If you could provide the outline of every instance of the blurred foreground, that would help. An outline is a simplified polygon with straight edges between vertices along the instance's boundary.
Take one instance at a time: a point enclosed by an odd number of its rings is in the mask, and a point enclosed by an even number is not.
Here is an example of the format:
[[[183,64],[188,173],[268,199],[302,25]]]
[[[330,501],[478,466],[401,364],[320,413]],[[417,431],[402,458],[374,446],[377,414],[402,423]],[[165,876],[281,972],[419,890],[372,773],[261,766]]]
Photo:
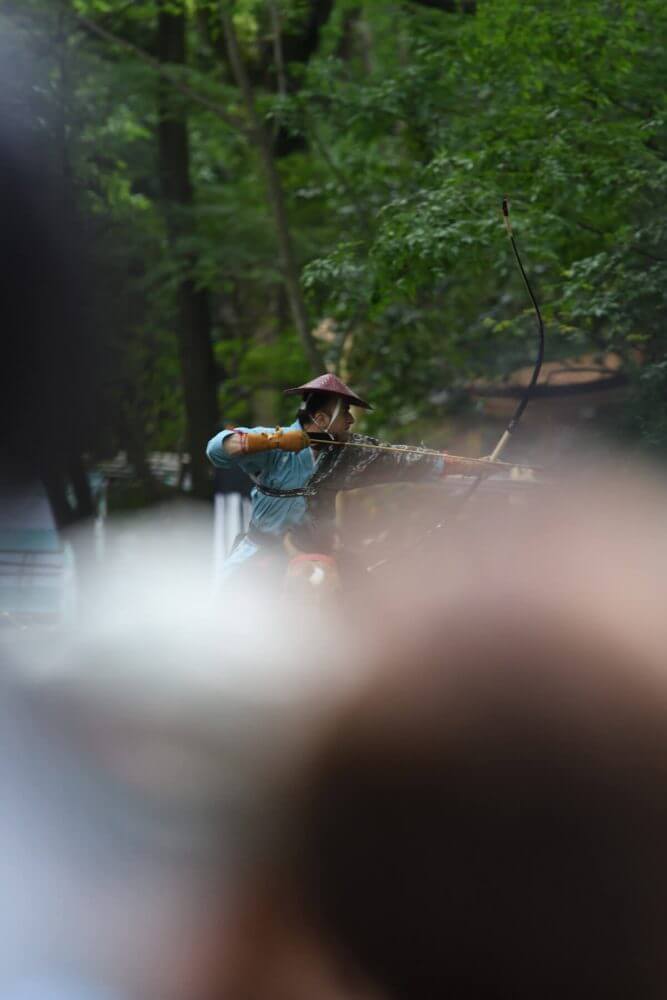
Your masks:
[[[11,632],[2,646],[3,897],[0,906],[0,996],[10,998],[254,998],[304,1000],[459,997],[659,997],[666,991],[662,936],[667,914],[667,809],[663,803],[667,771],[667,530],[667,488],[657,476],[619,463],[535,494],[529,504],[479,505],[444,523],[422,546],[391,552],[382,571],[355,580],[329,609],[297,593],[249,591],[212,595],[202,522],[183,511],[180,528],[144,517],[125,525],[133,533],[132,558],[117,558],[88,591],[80,623],[61,633]]]

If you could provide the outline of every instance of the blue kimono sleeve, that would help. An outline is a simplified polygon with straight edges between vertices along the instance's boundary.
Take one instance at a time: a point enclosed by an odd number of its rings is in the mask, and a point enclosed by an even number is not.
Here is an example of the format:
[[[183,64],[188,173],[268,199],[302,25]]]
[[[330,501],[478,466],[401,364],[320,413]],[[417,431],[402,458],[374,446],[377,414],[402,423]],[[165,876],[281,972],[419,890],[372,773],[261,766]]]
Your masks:
[[[223,446],[225,439],[236,432],[255,433],[273,433],[276,428],[260,427],[237,427],[231,429],[227,429],[220,432],[209,441],[206,448],[206,453],[209,460],[214,466],[223,469],[236,466],[253,475],[257,475],[264,471],[272,459],[273,451],[259,452],[249,456],[239,455],[229,456],[224,450]]]

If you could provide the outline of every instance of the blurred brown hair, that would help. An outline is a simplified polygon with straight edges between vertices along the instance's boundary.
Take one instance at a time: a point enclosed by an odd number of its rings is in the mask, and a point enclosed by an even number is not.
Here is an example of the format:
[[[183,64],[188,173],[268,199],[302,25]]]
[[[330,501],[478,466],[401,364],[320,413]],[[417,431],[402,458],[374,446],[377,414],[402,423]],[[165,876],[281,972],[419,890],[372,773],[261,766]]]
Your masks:
[[[292,873],[312,917],[389,996],[409,1000],[480,998],[646,998],[664,995],[667,846],[667,692],[661,666],[637,643],[614,638],[554,603],[496,599],[487,595],[473,608],[469,601],[433,609],[384,650],[382,668],[368,693],[336,720],[303,781],[292,815],[290,854]]]

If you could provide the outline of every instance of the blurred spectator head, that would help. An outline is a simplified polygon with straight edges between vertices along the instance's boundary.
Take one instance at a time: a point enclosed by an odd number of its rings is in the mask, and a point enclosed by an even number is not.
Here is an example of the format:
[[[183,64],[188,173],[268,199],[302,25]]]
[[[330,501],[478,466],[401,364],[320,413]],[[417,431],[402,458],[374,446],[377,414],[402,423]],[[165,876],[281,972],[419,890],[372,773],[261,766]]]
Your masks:
[[[229,949],[227,928],[239,897],[274,836],[274,793],[306,729],[311,710],[325,694],[331,678],[324,653],[315,672],[294,653],[295,630],[285,614],[254,600],[251,616],[239,614],[240,607],[211,608],[185,572],[168,578],[152,564],[150,578],[117,581],[126,601],[102,587],[107,598],[89,612],[87,624],[70,637],[20,638],[0,649],[4,686],[0,722],[0,766],[4,806],[0,832],[0,856],[5,864],[0,918],[0,979],[11,988],[7,995],[54,996],[90,998],[159,997],[163,1000],[196,1000],[218,996]]]
[[[665,508],[663,486],[642,477],[634,487],[622,487],[615,475],[583,484],[512,524],[509,519],[448,533],[446,546],[422,565],[422,580],[404,578],[388,604],[377,644],[377,671],[365,694],[339,713],[307,768],[293,806],[288,856],[292,875],[315,927],[393,999],[471,998],[660,997],[665,991],[664,929],[667,916],[667,729]]]

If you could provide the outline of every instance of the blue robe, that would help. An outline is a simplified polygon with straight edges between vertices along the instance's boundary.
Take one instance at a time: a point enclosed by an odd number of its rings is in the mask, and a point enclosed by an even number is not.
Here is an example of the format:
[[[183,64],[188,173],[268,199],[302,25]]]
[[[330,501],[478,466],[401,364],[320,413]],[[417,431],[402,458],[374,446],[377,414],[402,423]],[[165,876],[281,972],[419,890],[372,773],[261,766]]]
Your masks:
[[[333,523],[335,515],[334,498],[337,489],[352,489],[386,482],[435,480],[444,474],[444,459],[411,452],[396,452],[343,449],[328,455],[324,448],[315,459],[311,448],[306,448],[297,453],[274,450],[245,455],[228,456],[223,450],[224,439],[237,431],[272,434],[276,428],[258,427],[253,428],[239,427],[220,432],[208,442],[207,455],[212,464],[223,469],[237,466],[269,489],[303,489],[317,470],[318,478],[324,477],[323,488],[315,498],[297,497],[274,497],[264,494],[255,486],[251,492],[251,526],[258,531],[278,539],[291,530],[307,528],[310,522],[316,527]],[[258,553],[260,547],[246,536],[234,549],[226,561],[223,571],[224,579]],[[352,435],[355,440],[377,443],[375,439]],[[286,429],[302,429],[298,419]],[[332,473],[329,481],[325,482],[328,471]]]
[[[271,450],[250,455],[228,456],[223,449],[223,442],[230,435],[238,431],[273,434],[276,427],[239,427],[231,430],[223,430],[212,438],[207,445],[206,453],[212,464],[223,469],[236,466],[268,487],[280,489],[298,489],[303,487],[313,474],[317,463],[310,448],[306,448],[297,453]],[[265,495],[254,486],[251,493],[251,523],[259,531],[278,538],[284,536],[291,528],[301,525],[307,516],[306,497],[282,498]],[[258,546],[246,537],[235,548],[225,562],[223,577],[228,575],[258,552]],[[302,427],[298,420],[287,428],[298,430]]]

